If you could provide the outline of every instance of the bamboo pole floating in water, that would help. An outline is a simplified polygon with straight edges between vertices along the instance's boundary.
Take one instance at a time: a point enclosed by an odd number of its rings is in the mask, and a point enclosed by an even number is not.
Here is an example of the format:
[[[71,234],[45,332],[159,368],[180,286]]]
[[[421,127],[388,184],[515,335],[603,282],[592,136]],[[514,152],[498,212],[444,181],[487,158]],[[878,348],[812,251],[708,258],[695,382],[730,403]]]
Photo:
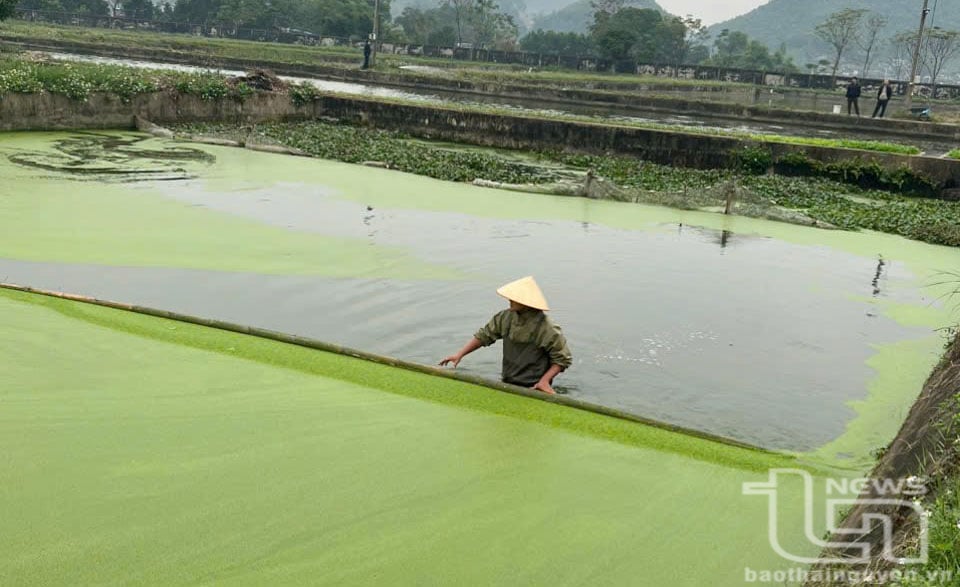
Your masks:
[[[632,422],[738,448],[770,454],[779,453],[727,437],[674,425],[561,395],[551,395],[517,386],[477,376],[389,357],[304,337],[270,330],[199,317],[142,306],[100,299],[74,294],[40,289],[14,284],[0,283],[0,289],[4,289],[56,298],[120,310],[242,334],[289,344],[434,376],[447,378],[537,400]]]

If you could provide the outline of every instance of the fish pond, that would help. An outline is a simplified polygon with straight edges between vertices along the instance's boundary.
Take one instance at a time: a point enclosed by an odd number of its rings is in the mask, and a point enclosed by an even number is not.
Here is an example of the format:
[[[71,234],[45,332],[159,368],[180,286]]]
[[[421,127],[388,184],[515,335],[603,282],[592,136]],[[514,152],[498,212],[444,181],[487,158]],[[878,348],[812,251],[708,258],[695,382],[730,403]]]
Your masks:
[[[498,285],[525,275],[536,275],[574,352],[574,366],[557,380],[559,391],[576,398],[859,471],[870,465],[872,453],[891,439],[943,347],[942,329],[953,319],[938,281],[960,262],[960,251],[878,234],[819,230],[751,219],[614,202],[508,192],[432,180],[392,171],[222,147],[171,142],[126,133],[10,134],[0,137],[0,163],[5,177],[0,204],[6,227],[0,234],[0,276],[4,281],[94,296],[279,330],[431,365],[456,350],[506,302],[493,293]],[[498,347],[471,354],[459,368],[491,379],[499,375]]]
[[[504,303],[493,290],[516,276],[536,274],[570,341],[576,361],[558,387],[574,397],[780,450],[782,454],[743,449],[480,387],[242,335],[43,296],[0,289],[1,515],[6,523],[0,569],[5,584],[531,584],[741,585],[750,572],[787,572],[816,553],[826,511],[817,499],[811,528],[805,495],[824,495],[824,479],[859,475],[894,433],[943,346],[936,329],[951,322],[941,272],[956,266],[959,252],[882,235],[831,232],[755,220],[619,203],[505,192],[325,161],[154,139],[128,133],[0,134],[0,277],[2,281],[78,293],[260,326],[432,364],[456,349]],[[496,347],[472,354],[460,368],[495,379],[499,359]]]

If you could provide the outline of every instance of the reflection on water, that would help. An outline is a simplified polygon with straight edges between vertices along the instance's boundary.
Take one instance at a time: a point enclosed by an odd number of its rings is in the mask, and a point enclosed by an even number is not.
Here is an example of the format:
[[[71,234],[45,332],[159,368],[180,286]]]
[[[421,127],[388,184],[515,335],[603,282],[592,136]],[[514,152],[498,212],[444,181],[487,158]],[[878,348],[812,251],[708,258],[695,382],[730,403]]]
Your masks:
[[[885,261],[882,256],[879,256],[878,262],[875,276],[871,283],[873,287],[872,295],[876,298],[881,294],[880,281],[883,275],[884,269],[886,265]]]

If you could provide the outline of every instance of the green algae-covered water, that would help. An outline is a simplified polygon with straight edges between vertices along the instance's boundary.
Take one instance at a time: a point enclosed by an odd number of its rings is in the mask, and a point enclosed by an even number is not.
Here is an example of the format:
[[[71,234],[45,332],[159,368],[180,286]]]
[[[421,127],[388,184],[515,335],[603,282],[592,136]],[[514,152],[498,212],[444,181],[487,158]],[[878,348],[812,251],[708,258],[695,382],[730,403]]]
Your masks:
[[[526,274],[536,274],[573,346],[575,366],[557,381],[572,396],[777,449],[800,452],[829,464],[862,471],[895,432],[941,351],[942,339],[934,330],[952,321],[938,288],[927,286],[960,262],[959,252],[883,235],[830,232],[763,221],[608,202],[512,193],[447,183],[382,170],[233,149],[174,143],[122,133],[10,134],[0,137],[0,164],[6,180],[0,191],[5,228],[0,235],[0,275],[7,281],[98,296],[292,332],[430,364],[456,349],[504,303],[492,293],[497,285]],[[491,377],[498,375],[497,349],[475,353],[460,368]]]
[[[727,447],[495,391],[229,333],[34,295],[0,291],[0,436],[5,456],[0,462],[0,514],[4,521],[0,568],[4,585],[150,584],[520,585],[738,585],[747,569],[784,569],[790,565],[769,546],[767,500],[740,495],[743,481],[764,481],[769,467],[794,466],[788,459]],[[815,552],[803,539],[800,485],[787,479],[779,493],[782,546],[803,557]]]

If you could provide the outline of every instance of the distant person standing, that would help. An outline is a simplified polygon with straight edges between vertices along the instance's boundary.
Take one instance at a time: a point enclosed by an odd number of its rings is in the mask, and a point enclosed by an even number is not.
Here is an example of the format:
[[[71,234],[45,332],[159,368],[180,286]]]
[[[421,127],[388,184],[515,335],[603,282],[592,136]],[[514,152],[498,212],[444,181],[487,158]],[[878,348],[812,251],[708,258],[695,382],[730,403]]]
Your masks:
[[[853,109],[858,117],[860,116],[859,104],[858,102],[861,95],[861,87],[859,83],[858,78],[854,77],[850,81],[846,88],[846,93],[848,112],[848,116],[851,115],[851,109]]]
[[[892,96],[892,88],[889,81],[885,79],[878,92],[877,97],[877,103],[872,117],[876,118],[879,114],[880,119],[884,117],[887,106]]]
[[[372,52],[372,47],[370,42],[368,38],[365,42],[363,50],[364,59],[362,67],[363,70],[369,69],[370,63],[370,59]]]

